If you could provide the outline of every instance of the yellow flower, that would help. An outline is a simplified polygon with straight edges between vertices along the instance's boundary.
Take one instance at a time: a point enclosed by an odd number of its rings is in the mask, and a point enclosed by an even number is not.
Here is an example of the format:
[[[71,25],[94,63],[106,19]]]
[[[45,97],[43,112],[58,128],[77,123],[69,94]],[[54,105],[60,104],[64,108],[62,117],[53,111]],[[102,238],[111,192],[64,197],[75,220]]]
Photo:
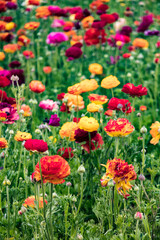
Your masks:
[[[89,69],[88,69],[90,73],[97,75],[101,75],[103,72],[103,68],[100,64],[96,63],[91,64],[89,65]]]
[[[19,142],[27,140],[32,138],[32,135],[29,133],[18,131],[17,132],[14,138],[14,139]]]
[[[0,52],[0,61],[3,61],[5,58],[5,54],[2,52]]]
[[[151,144],[155,145],[159,142],[160,138],[160,122],[156,121],[156,122],[152,124],[150,128],[151,128],[150,133],[152,136],[152,138],[150,142]]]
[[[87,116],[83,117],[82,117],[79,122],[78,125],[79,128],[85,131],[90,132],[97,131],[99,127],[99,123],[98,122],[95,118],[91,117],[85,117]]]
[[[61,128],[59,132],[59,136],[60,135],[62,139],[66,137],[67,138],[71,141],[72,141],[76,140],[74,139],[75,135],[75,130],[78,129],[78,124],[74,122],[66,122]]]
[[[15,26],[16,26],[14,22],[10,22],[6,24],[6,30],[9,31],[15,28]]]
[[[88,97],[91,102],[97,104],[103,104],[107,103],[108,99],[107,100],[107,96],[103,95],[94,94],[90,94]]]
[[[103,106],[100,104],[90,103],[89,105],[88,103],[87,110],[89,112],[97,112],[100,110],[98,109],[103,109]]]
[[[63,97],[67,99],[67,103],[66,103],[69,108],[69,110],[72,110],[73,106],[75,107],[75,111],[77,111],[77,108],[80,110],[84,108],[84,104],[83,97],[79,95],[77,95],[66,93],[68,94],[64,94],[66,95]]]
[[[78,83],[72,86],[68,87],[68,93],[72,94],[77,95],[81,94],[83,92],[81,86],[81,85],[82,84]]]
[[[101,83],[101,87],[108,89],[114,88],[118,86],[120,83],[118,79],[117,78],[117,77],[111,75],[103,79]]]

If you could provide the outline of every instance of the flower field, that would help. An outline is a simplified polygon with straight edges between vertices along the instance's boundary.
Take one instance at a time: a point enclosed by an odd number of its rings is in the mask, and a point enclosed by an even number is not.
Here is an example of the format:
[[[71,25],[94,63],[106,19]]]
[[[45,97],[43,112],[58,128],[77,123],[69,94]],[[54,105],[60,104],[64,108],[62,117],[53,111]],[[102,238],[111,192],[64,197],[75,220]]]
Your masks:
[[[0,240],[137,240],[160,240],[160,110],[160,79],[160,2],[156,0],[83,0],[61,0],[57,1],[49,0],[0,0]]]

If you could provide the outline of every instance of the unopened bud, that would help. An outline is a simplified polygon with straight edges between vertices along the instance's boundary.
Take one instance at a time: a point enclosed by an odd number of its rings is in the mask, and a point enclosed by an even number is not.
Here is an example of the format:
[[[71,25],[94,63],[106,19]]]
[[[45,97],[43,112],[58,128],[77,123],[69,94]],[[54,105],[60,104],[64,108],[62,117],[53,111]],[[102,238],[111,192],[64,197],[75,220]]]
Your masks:
[[[134,217],[134,218],[138,220],[142,220],[143,218],[143,213],[137,212]]]
[[[145,176],[142,174],[139,175],[139,180],[142,181],[146,180],[145,179]]]
[[[147,130],[145,126],[143,126],[140,130],[140,131],[142,134],[147,133]]]
[[[83,165],[80,165],[78,169],[78,173],[80,174],[85,172],[85,169]]]

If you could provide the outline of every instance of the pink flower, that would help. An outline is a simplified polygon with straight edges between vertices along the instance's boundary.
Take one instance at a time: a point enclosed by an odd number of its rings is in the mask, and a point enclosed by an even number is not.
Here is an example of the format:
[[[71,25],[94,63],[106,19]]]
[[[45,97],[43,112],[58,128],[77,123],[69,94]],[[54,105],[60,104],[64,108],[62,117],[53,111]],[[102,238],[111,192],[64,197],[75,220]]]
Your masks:
[[[13,108],[10,104],[6,103],[0,103],[0,109],[1,111],[6,113],[7,114],[7,118],[5,122],[2,123],[8,124],[12,124],[17,120],[19,119],[19,116],[16,109]]]
[[[136,212],[135,216],[134,217],[135,219],[142,220],[143,218],[143,213],[139,212]]]
[[[50,110],[50,111],[54,109],[58,109],[59,108],[57,102],[55,102],[52,100],[46,99],[48,100],[44,100],[39,103],[39,107],[46,110]]]
[[[65,23],[66,22],[62,19],[54,19],[53,23],[51,25],[52,28],[58,28],[62,27]]]
[[[56,45],[61,43],[65,41],[68,41],[69,39],[67,35],[65,33],[61,32],[51,32],[47,37],[46,43],[49,44],[54,44]]]

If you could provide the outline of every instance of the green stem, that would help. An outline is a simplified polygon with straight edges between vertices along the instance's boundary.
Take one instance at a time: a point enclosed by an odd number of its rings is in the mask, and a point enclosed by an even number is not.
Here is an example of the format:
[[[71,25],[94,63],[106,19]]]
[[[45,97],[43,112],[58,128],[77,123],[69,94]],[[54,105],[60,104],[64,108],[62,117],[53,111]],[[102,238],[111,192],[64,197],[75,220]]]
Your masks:
[[[50,202],[51,200],[50,205],[50,230],[51,236],[51,240],[53,240],[53,235],[52,226],[53,228],[52,221],[52,202],[53,196],[52,198],[53,190],[53,185],[54,184],[50,183]]]
[[[7,220],[7,226],[8,224],[7,229],[7,239],[9,239],[10,235],[10,206],[9,193],[9,188],[7,185],[6,189],[7,195],[7,204],[8,212],[7,216],[8,214],[7,218],[8,222]]]

